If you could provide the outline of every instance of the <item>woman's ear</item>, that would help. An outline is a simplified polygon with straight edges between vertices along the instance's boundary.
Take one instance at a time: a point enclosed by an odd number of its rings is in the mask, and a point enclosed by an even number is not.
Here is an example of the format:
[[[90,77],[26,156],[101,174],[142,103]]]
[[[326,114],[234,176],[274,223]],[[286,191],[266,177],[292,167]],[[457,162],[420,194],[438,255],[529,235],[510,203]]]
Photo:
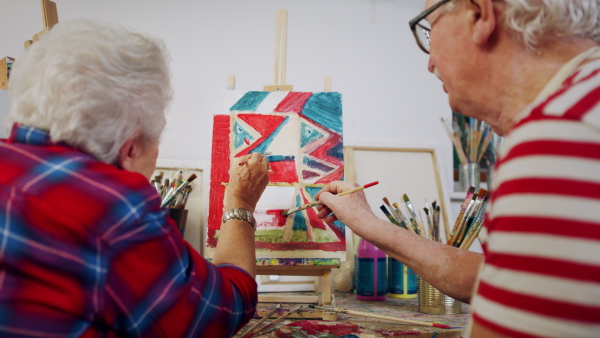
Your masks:
[[[133,137],[126,140],[124,144],[120,147],[118,158],[118,164],[120,168],[132,171],[135,161],[138,156],[140,150],[139,142],[137,142],[137,138]]]

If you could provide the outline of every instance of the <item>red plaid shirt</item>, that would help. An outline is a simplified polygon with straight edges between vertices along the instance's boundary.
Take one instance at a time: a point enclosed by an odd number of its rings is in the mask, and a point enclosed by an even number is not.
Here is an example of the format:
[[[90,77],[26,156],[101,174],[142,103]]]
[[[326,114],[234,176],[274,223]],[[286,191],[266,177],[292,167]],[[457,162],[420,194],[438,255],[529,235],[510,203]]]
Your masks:
[[[216,266],[208,262],[183,240],[174,223],[160,207],[160,197],[144,176],[100,162],[75,148],[50,142],[47,132],[30,127],[14,126],[8,140],[0,140],[0,337],[90,337],[113,336],[168,337],[230,337],[248,321],[255,312],[257,293],[256,281],[243,270],[232,266]]]

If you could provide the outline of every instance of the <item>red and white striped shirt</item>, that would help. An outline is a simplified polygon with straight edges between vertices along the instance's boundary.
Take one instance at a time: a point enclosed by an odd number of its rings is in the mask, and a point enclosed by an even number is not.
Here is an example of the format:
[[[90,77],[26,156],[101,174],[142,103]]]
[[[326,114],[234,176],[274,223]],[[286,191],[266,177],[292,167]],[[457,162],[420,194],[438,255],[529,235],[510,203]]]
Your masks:
[[[494,187],[486,221],[486,233],[482,234],[485,263],[481,271],[477,292],[473,300],[473,321],[497,332],[512,337],[600,337],[600,48],[596,48],[573,60],[559,72],[528,110],[528,114],[519,121],[505,138],[500,152],[493,183]]]

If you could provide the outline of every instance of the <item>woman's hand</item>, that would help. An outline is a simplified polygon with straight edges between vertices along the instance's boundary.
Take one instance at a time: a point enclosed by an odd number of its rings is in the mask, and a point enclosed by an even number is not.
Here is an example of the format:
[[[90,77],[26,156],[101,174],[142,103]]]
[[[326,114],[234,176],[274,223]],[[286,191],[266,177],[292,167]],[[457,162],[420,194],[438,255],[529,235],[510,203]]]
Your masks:
[[[259,153],[254,153],[240,157],[233,161],[230,170],[230,179],[226,191],[225,209],[232,208],[243,208],[253,213],[257,203],[265,189],[269,181],[269,176],[268,172],[269,168],[267,158]]]

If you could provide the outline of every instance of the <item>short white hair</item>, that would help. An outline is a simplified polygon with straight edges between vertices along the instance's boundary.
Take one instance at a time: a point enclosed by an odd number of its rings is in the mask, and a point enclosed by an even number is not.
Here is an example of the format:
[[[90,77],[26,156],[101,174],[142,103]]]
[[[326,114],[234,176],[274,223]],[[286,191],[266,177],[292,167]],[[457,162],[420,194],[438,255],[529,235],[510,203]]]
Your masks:
[[[502,20],[504,24],[514,35],[520,41],[528,48],[533,50],[546,40],[553,40],[571,36],[578,36],[593,39],[600,44],[600,0],[491,0],[506,4]],[[443,7],[448,11],[453,11],[456,1],[452,1]]]
[[[53,142],[62,142],[79,149],[106,163],[117,164],[120,149],[127,139],[139,137],[146,142],[150,140],[158,141],[165,125],[165,111],[171,99],[170,73],[168,67],[169,57],[163,42],[120,26],[98,21],[84,20],[63,21],[54,26],[51,31],[35,42],[14,62],[9,83],[10,103],[9,124],[16,123],[47,130]]]
[[[527,47],[532,48],[548,39],[558,39],[570,36],[578,36],[592,39],[600,43],[600,0],[502,0],[507,4],[504,14],[504,22],[507,28],[513,31],[516,35]]]

